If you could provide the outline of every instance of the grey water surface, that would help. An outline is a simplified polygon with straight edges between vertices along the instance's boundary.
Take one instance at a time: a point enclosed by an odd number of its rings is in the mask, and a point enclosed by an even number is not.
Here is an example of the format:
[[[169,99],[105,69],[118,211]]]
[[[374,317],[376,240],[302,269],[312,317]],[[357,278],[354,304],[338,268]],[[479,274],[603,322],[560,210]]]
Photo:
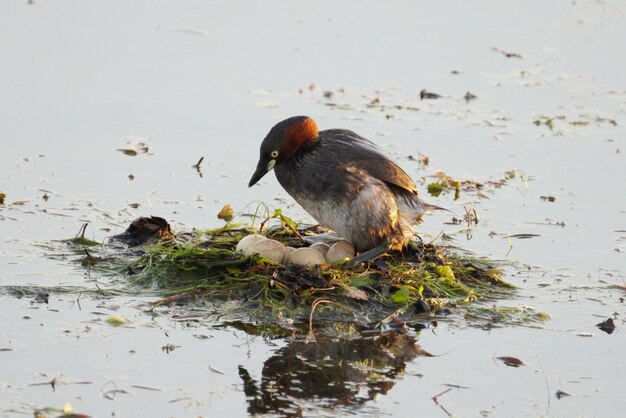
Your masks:
[[[624,1],[272,2],[135,1],[124,2],[17,0],[0,3],[0,192],[7,196],[0,210],[0,416],[29,416],[39,408],[71,406],[74,411],[97,417],[294,415],[313,416],[621,416],[624,411],[626,259],[626,8]],[[334,380],[338,389],[319,392],[303,378],[316,372],[306,368],[279,402],[270,401],[277,369],[292,360],[324,355],[333,343],[320,342],[320,352],[286,338],[266,338],[215,323],[178,321],[173,316],[148,314],[147,306],[155,296],[119,295],[100,297],[80,293],[105,283],[71,261],[50,242],[74,236],[82,223],[89,222],[87,237],[101,242],[139,216],[162,215],[178,230],[221,226],[216,214],[225,203],[242,212],[262,201],[301,221],[309,219],[270,175],[250,190],[246,185],[255,167],[261,140],[276,122],[299,113],[313,117],[321,128],[350,128],[378,143],[417,181],[423,198],[462,216],[465,207],[476,209],[480,220],[476,226],[449,225],[450,213],[433,214],[418,230],[427,240],[449,236],[453,244],[478,256],[504,261],[507,280],[520,288],[515,298],[497,304],[546,312],[552,319],[539,325],[494,327],[479,322],[443,321],[413,337],[420,347],[437,357],[376,352],[393,370],[384,389],[369,395],[357,367]],[[486,184],[484,192],[428,196],[426,186],[437,172]],[[47,305],[18,290],[62,288],[70,292],[50,292]],[[503,356],[519,357],[526,365],[514,369],[493,358]],[[616,331],[609,335],[594,326],[610,317],[616,322]],[[118,314],[131,322],[115,328],[103,320]],[[436,100],[419,100],[422,88],[443,96]],[[249,392],[256,388],[267,396],[261,408]],[[149,150],[132,157],[116,150],[135,147]],[[192,166],[203,156],[202,177]],[[428,166],[417,164],[420,155],[429,157]],[[477,99],[463,100],[468,91]]]

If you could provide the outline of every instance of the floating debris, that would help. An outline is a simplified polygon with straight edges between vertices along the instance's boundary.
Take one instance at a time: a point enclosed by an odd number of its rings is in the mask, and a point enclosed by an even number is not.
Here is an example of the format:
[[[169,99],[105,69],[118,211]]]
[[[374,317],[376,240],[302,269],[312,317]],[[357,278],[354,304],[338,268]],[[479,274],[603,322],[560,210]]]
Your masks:
[[[482,198],[487,197],[484,195],[479,193],[485,186],[489,186],[497,188],[501,187],[512,178],[515,176],[514,171],[512,177],[509,176],[509,172],[507,172],[503,178],[497,181],[491,181],[484,183],[478,182],[474,180],[468,179],[461,180],[455,179],[445,173],[440,171],[433,176],[438,178],[438,180],[427,185],[427,190],[433,197],[437,197],[446,192],[454,190],[455,195],[453,200],[457,200],[461,197],[461,192],[468,193],[475,193]]]
[[[596,324],[596,328],[597,327],[608,334],[611,334],[615,331],[616,327],[612,318],[608,318],[608,319],[600,323]]]
[[[507,58],[512,58],[523,59],[522,55],[517,53],[508,52],[499,48],[495,47],[492,47],[491,50],[492,50],[499,53],[503,55]]]
[[[201,169],[201,165],[204,159],[204,156],[202,156],[198,161],[196,164],[192,165],[192,169],[193,167],[197,172],[198,174],[202,179],[203,175]]]
[[[546,126],[552,131],[554,130],[554,118],[552,117],[543,117],[536,119],[532,122],[537,126],[545,125]]]
[[[131,387],[144,390],[152,391],[156,391],[160,392],[163,391],[162,389],[158,388],[151,387],[143,385],[137,385],[131,384],[130,387]]]
[[[528,233],[521,233],[517,234],[513,234],[504,236],[503,238],[509,238],[524,239],[528,239],[541,236],[540,234]]]
[[[136,156],[140,154],[146,154],[150,151],[148,145],[144,142],[139,142],[132,146],[133,138],[128,138],[127,144],[131,145],[125,148],[119,148],[115,150],[121,152],[128,156]]]
[[[167,344],[161,347],[161,350],[168,354],[181,347],[170,343]]]
[[[525,365],[520,359],[513,357],[507,356],[503,356],[501,357],[497,357],[497,359],[501,361],[506,365],[512,367],[519,367],[523,365]]]
[[[215,373],[223,375],[226,375],[227,373],[210,365],[207,365],[207,370],[208,370]]]
[[[42,303],[49,304],[49,294],[50,293],[41,291],[42,292],[37,292],[33,300],[34,303]]]
[[[424,100],[427,99],[431,100],[434,99],[438,99],[442,97],[442,96],[436,93],[427,91],[426,89],[422,89],[420,92],[420,100]]]
[[[86,247],[91,247],[100,245],[100,243],[89,239],[85,237],[85,234],[88,223],[84,223],[80,228],[78,232],[75,237],[63,241],[77,246]]]
[[[563,134],[562,129],[569,125],[569,126],[582,127],[591,125],[592,123],[597,125],[608,124],[614,126],[618,126],[616,119],[599,116],[588,115],[582,114],[584,115],[578,115],[578,119],[568,121],[569,117],[565,115],[543,116],[538,117],[532,122],[537,126],[544,125],[557,134]],[[557,129],[557,120],[559,124],[559,129]]]
[[[437,197],[440,196],[444,189],[449,187],[450,186],[446,183],[448,182],[439,181],[428,184],[427,189],[428,193],[432,195],[433,197]]]
[[[128,323],[127,319],[121,316],[111,316],[106,319],[106,322],[110,325],[115,326],[119,326],[124,325]]]
[[[121,149],[115,149],[129,156],[137,156],[139,152],[135,149],[131,148],[125,148]]]
[[[477,99],[477,96],[468,91],[463,97],[465,101],[469,103],[471,101]]]
[[[556,398],[559,399],[566,397],[568,397],[573,396],[568,393],[560,390],[558,390],[555,394]]]
[[[597,124],[609,124],[613,126],[617,126],[618,124],[616,119],[599,116],[597,116],[593,118],[593,121]],[[584,117],[590,117],[585,115]]]

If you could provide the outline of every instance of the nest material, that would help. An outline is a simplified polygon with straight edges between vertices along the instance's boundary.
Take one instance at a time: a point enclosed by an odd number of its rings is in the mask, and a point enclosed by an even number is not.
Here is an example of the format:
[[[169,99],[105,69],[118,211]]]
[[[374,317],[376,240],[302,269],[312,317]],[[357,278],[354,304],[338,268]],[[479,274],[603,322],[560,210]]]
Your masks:
[[[164,226],[158,217],[157,240],[145,235],[146,228],[140,229],[147,244],[137,249],[137,238],[128,232],[138,229],[132,226],[123,234],[115,237],[116,243],[123,237],[133,245],[132,251],[107,264],[104,269],[116,269],[134,286],[154,289],[164,296],[156,305],[186,302],[193,300],[237,300],[247,307],[295,319],[307,319],[316,303],[323,301],[325,306],[315,314],[322,317],[328,311],[354,317],[384,317],[400,311],[416,315],[437,312],[444,312],[505,293],[513,287],[501,279],[499,270],[486,261],[455,255],[446,248],[433,244],[424,244],[420,241],[413,242],[404,252],[392,252],[373,261],[354,268],[344,264],[326,264],[309,268],[303,266],[278,264],[259,256],[244,256],[234,251],[239,239],[253,232],[247,227],[228,223],[222,228],[190,234],[172,234],[168,225]],[[302,227],[281,223],[263,234],[290,246],[305,246],[323,232],[320,228]],[[145,224],[147,217],[132,223]]]

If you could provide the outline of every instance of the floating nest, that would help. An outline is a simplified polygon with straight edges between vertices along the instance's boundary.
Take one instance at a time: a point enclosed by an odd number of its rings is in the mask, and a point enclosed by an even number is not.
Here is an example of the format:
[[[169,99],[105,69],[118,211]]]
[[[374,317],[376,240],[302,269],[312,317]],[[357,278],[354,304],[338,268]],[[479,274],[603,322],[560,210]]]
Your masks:
[[[368,323],[397,321],[403,324],[422,321],[430,315],[444,315],[458,313],[465,316],[496,321],[511,315],[495,307],[492,299],[512,296],[513,286],[502,279],[500,270],[491,262],[454,253],[452,249],[418,240],[413,242],[402,252],[391,252],[372,261],[355,267],[345,263],[324,264],[310,267],[292,264],[279,264],[258,255],[245,256],[235,251],[237,243],[246,235],[258,233],[292,247],[302,247],[325,237],[327,232],[320,227],[298,225],[278,211],[265,219],[260,228],[228,222],[222,228],[188,233],[174,233],[163,218],[140,218],[134,221],[123,234],[112,237],[102,248],[87,250],[81,261],[84,266],[123,279],[125,284],[135,289],[152,290],[162,297],[154,306],[172,306],[190,303],[237,301],[237,309],[258,320],[279,318],[301,324],[315,320],[345,320]],[[71,240],[73,245],[90,246],[81,237]]]

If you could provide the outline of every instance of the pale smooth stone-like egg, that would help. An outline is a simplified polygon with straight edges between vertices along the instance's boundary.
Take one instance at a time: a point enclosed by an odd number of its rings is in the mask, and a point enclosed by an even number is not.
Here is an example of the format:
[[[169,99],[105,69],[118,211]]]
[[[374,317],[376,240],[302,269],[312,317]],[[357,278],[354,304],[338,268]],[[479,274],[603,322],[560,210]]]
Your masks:
[[[295,250],[290,254],[288,262],[290,263],[308,266],[317,265],[326,263],[326,258],[317,251],[313,249],[309,248],[300,248]]]
[[[241,239],[237,245],[235,251],[242,254],[246,255],[250,255],[250,248],[254,246],[258,242],[268,239],[260,235],[255,234],[251,234]]]
[[[245,255],[259,254],[260,256],[268,258],[275,262],[280,263],[284,260],[285,248],[283,244],[275,240],[271,239],[265,239],[256,242],[248,249],[248,253]]]
[[[339,261],[343,261],[347,258],[350,259],[354,258],[355,254],[355,250],[352,244],[346,241],[338,241],[330,247],[326,255],[326,260],[331,263]]]
[[[330,248],[330,246],[324,243],[316,243],[312,245],[309,248],[313,249],[319,252],[324,256],[326,256],[327,253]]]
[[[287,246],[286,248],[285,246],[284,256],[282,262],[283,264],[287,264],[289,261],[289,257],[292,252],[296,250],[295,249],[294,247]]]

